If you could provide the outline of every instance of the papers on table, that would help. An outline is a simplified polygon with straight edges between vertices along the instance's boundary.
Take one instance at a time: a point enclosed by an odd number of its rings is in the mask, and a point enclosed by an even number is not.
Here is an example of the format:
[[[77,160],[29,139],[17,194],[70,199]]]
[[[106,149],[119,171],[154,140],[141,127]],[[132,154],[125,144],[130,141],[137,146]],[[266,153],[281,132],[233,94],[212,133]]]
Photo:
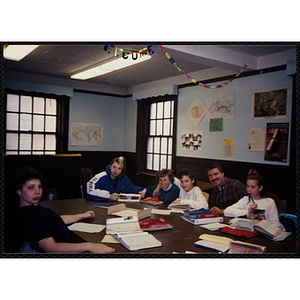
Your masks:
[[[73,224],[67,227],[73,231],[78,231],[90,233],[98,233],[102,231],[106,226],[105,225],[95,224],[79,222]]]

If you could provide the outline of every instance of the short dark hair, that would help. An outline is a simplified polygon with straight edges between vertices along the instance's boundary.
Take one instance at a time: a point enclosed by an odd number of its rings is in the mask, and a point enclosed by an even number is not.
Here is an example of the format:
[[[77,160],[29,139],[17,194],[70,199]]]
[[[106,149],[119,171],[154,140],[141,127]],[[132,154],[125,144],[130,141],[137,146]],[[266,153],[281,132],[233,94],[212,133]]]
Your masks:
[[[168,176],[168,177],[172,184],[173,182],[174,184],[174,178],[173,171],[169,169],[164,169],[157,171],[155,175],[155,179],[157,183],[158,182],[160,177],[163,177]]]
[[[183,176],[187,176],[192,180],[196,179],[195,178],[194,173],[189,169],[185,169],[187,168],[183,169],[182,169],[178,172],[177,177],[177,178],[181,179]]]
[[[208,175],[208,171],[209,171],[215,168],[219,168],[217,169],[222,173],[224,173],[224,170],[221,164],[217,162],[214,162],[205,169],[206,175]]]
[[[31,167],[23,167],[15,172],[16,186],[16,191],[19,190],[21,190],[24,184],[28,181],[32,179],[38,179],[41,181],[42,185],[44,181],[42,173]]]

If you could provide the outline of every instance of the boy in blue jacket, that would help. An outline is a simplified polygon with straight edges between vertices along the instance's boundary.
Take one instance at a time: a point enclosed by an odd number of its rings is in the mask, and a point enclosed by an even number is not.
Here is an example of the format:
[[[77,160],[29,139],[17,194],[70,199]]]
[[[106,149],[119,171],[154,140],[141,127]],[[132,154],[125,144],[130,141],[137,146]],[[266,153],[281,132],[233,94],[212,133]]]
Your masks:
[[[86,187],[86,199],[105,200],[110,200],[117,201],[120,193],[130,193],[137,194],[144,189],[141,187],[134,185],[126,175],[126,162],[125,158],[121,156],[113,159],[110,164],[106,167],[106,171],[97,174],[87,182]]]

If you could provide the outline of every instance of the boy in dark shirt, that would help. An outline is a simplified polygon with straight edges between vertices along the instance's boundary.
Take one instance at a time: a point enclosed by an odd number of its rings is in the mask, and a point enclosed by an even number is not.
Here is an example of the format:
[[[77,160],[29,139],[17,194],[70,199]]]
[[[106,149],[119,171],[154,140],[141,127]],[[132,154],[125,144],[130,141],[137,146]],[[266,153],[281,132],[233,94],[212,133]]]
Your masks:
[[[81,214],[69,215],[64,215],[60,216],[50,209],[38,206],[43,190],[42,185],[43,179],[41,174],[34,169],[30,168],[23,168],[17,172],[17,193],[20,198],[20,206],[16,215],[16,229],[22,241],[29,243],[31,248],[38,252],[55,253],[79,253],[83,252],[100,253],[113,253],[115,249],[99,243],[93,243],[83,242],[72,232],[68,229],[67,225],[89,218],[95,218],[95,214],[92,210]]]

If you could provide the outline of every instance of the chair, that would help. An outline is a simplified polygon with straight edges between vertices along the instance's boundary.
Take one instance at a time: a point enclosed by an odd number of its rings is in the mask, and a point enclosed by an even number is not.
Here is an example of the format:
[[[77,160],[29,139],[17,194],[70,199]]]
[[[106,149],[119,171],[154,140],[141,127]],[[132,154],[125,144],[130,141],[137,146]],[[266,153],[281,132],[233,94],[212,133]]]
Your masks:
[[[38,252],[32,248],[30,246],[28,242],[24,242],[21,247],[19,251],[19,253],[40,253]]]
[[[93,172],[91,168],[89,167],[82,167],[80,170],[80,184],[81,194],[82,198],[85,198],[85,186],[88,181],[93,177]]]
[[[287,232],[289,232],[297,234],[297,216],[295,215],[290,214],[286,213],[279,213],[279,220],[285,228]]]
[[[58,192],[56,188],[44,188],[42,198],[41,200],[58,200],[59,198]]]
[[[208,203],[209,203],[209,194],[207,192],[203,192],[203,193],[206,198]]]

